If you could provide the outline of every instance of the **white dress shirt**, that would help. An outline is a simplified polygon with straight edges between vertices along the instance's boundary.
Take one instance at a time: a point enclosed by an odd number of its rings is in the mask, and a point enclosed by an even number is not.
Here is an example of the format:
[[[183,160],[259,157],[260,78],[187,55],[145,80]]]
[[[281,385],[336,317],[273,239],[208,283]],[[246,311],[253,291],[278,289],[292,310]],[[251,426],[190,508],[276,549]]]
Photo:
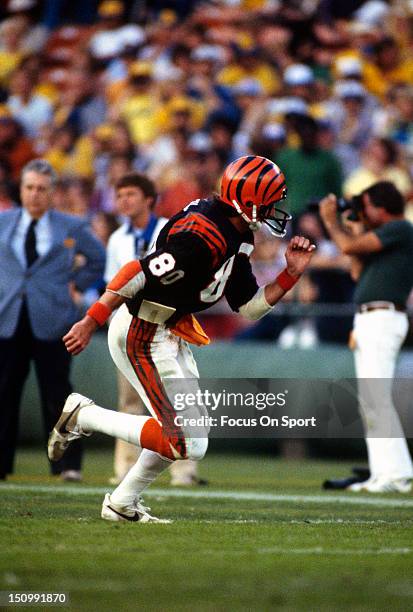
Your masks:
[[[27,210],[23,208],[20,218],[12,237],[12,247],[15,254],[23,267],[27,267],[25,248],[26,235],[30,224],[33,219],[27,211]],[[49,214],[47,211],[38,221],[34,228],[36,239],[36,250],[40,258],[50,250],[52,243],[52,233],[50,223]]]
[[[119,227],[116,231],[112,233],[108,241],[106,263],[104,278],[107,283],[114,277],[123,265],[135,259],[136,259],[135,246],[138,228],[135,228],[135,231],[131,231],[130,223],[128,222]],[[154,248],[157,237],[163,226],[167,223],[168,219],[160,217],[157,221],[152,237],[145,254],[150,253]],[[143,233],[143,228],[139,230]]]

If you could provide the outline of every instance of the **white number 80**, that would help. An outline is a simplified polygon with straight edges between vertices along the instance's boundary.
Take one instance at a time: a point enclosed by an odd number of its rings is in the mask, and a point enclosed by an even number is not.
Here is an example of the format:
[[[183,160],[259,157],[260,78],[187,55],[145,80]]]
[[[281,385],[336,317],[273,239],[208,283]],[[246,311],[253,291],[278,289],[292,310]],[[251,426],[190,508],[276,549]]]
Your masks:
[[[173,256],[169,253],[166,252],[150,260],[149,265],[149,269],[154,276],[159,277],[164,276],[160,281],[164,285],[170,284],[178,280],[184,276],[184,272],[180,270],[171,271],[175,269],[176,262]],[[167,273],[171,272],[171,274]]]
[[[170,271],[174,269],[176,262],[173,256],[169,253],[164,253],[156,257],[149,261],[149,268],[152,274],[157,277],[161,276]]]

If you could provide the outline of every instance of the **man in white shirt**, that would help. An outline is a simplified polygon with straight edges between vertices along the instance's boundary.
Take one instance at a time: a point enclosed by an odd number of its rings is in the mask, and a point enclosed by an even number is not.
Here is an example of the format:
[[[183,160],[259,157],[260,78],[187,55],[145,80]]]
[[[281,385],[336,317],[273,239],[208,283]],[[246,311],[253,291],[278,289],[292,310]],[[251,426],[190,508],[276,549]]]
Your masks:
[[[153,182],[144,175],[136,173],[130,173],[121,178],[116,185],[116,204],[118,211],[126,220],[110,237],[107,248],[107,253],[105,273],[105,281],[109,282],[125,264],[134,259],[140,259],[153,250],[159,233],[168,220],[163,217],[157,218],[151,211],[156,199],[156,191]],[[120,482],[129,470],[137,461],[140,449],[133,445],[117,438],[115,445],[114,468],[114,476],[111,480],[112,485]],[[136,391],[122,373],[118,370],[118,411],[130,414],[147,414],[143,402]],[[171,466],[172,477],[171,484],[176,485],[190,485],[198,483],[196,462],[188,460],[179,462],[174,462]]]

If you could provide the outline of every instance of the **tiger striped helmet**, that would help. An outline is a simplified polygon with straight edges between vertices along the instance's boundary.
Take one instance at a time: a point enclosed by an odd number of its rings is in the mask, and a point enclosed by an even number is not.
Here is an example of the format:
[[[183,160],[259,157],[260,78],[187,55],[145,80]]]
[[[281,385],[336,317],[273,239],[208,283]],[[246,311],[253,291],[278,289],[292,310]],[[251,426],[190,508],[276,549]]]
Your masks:
[[[284,199],[287,193],[285,177],[277,165],[268,159],[260,156],[251,155],[241,157],[228,165],[224,172],[221,182],[220,200],[235,209],[238,214],[246,221],[252,231],[258,230],[262,223],[266,223],[274,235],[282,238],[286,233],[286,225],[292,216],[280,209],[275,207],[276,203]]]

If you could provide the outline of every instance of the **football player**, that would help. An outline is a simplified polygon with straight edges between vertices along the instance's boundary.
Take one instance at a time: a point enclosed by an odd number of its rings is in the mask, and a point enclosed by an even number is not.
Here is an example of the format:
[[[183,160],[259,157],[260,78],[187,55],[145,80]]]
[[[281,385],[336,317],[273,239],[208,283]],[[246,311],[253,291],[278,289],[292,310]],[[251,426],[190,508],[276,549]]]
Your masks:
[[[207,449],[208,426],[194,431],[182,424],[184,416],[199,417],[207,414],[203,405],[189,407],[177,414],[173,400],[174,381],[182,380],[181,392],[199,376],[189,343],[203,345],[210,341],[192,314],[208,308],[225,296],[231,308],[251,320],[256,320],[271,311],[274,306],[296,283],[308,265],[315,247],[304,237],[296,236],[291,239],[286,250],[286,268],[275,280],[264,287],[258,287],[249,259],[254,247],[254,234],[264,223],[276,236],[284,237],[290,215],[276,206],[286,197],[287,190],[283,173],[273,162],[263,157],[251,155],[237,159],[224,170],[220,194],[207,199],[192,202],[165,225],[159,235],[155,251],[140,260],[127,263],[109,283],[104,294],[72,328],[63,338],[68,351],[74,356],[84,350],[96,329],[105,323],[114,309],[119,308],[109,327],[109,348],[114,362],[135,388],[153,416],[138,416],[119,413],[99,407],[91,400],[77,393],[71,394],[67,399],[61,416],[49,438],[48,452],[51,460],[58,460],[72,440],[99,431],[135,444],[143,449],[139,459],[112,494],[104,497],[101,518],[114,521],[155,521],[141,502],[140,494],[171,462],[186,458],[201,460]]]

